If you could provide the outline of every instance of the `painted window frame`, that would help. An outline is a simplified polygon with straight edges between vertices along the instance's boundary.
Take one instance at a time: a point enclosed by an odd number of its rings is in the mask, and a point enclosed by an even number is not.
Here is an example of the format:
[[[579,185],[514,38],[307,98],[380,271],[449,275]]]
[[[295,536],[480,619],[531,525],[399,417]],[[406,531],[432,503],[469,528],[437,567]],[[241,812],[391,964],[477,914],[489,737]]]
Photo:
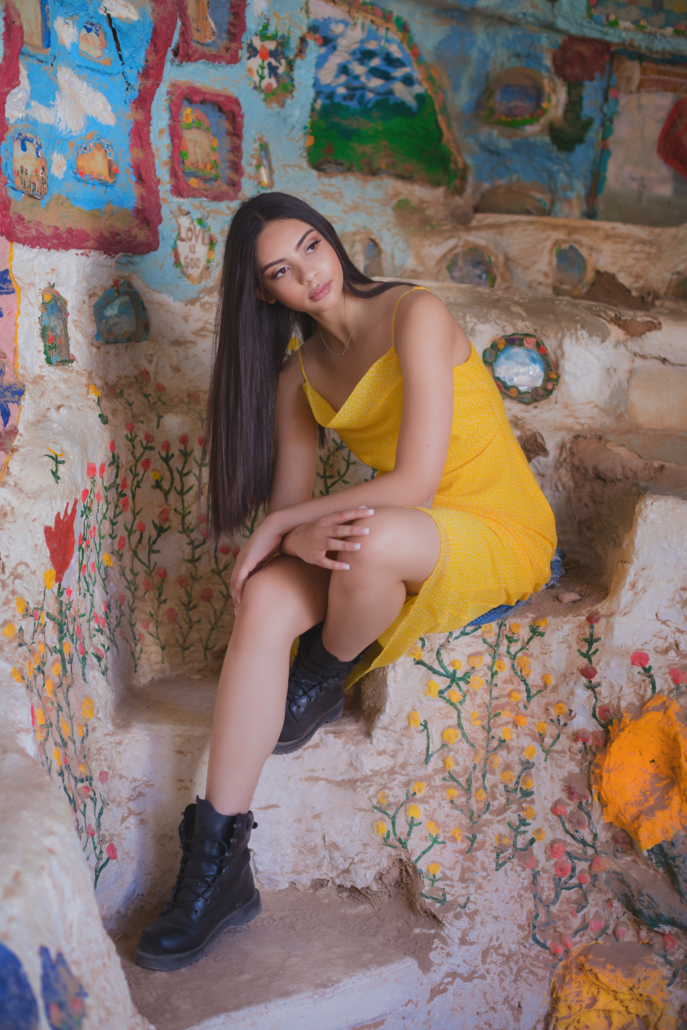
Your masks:
[[[170,177],[172,194],[177,197],[203,199],[215,202],[234,200],[239,196],[244,172],[243,163],[243,113],[240,101],[233,95],[206,89],[188,82],[175,82],[170,86],[169,93],[171,155]],[[237,158],[229,158],[229,181],[215,186],[191,186],[185,178],[181,163],[182,132],[181,127],[181,110],[185,103],[192,104],[211,103],[218,107],[227,119],[229,138],[233,137],[237,142],[239,154]]]

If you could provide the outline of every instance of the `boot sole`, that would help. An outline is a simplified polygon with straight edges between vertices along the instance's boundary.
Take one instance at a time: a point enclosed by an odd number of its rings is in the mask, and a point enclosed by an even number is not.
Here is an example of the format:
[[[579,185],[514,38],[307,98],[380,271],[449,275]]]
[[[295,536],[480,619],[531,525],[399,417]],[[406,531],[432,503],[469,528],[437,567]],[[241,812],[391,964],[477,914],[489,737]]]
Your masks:
[[[342,697],[338,704],[322,717],[316,725],[300,738],[282,743],[278,742],[273,751],[273,754],[278,755],[287,754],[297,751],[305,745],[323,725],[337,721],[343,716],[344,700]]]
[[[219,935],[226,929],[232,926],[240,927],[245,925],[260,915],[262,908],[259,891],[256,890],[252,898],[215,927],[203,944],[187,952],[161,956],[145,953],[136,948],[135,957],[136,964],[142,967],[159,971],[171,971],[180,969],[198,962],[206,955]]]

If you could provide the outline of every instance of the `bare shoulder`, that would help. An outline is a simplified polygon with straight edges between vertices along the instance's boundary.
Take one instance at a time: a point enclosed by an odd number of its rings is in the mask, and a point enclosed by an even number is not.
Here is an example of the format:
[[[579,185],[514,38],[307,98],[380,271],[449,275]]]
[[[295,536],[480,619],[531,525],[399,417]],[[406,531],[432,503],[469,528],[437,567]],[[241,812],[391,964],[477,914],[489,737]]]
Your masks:
[[[279,378],[279,391],[295,391],[304,381],[299,358],[297,350],[288,353],[283,363]]]
[[[453,364],[460,364],[469,357],[471,345],[467,335],[443,300],[427,289],[417,289],[404,298],[397,311],[396,322],[396,338],[401,347],[412,347],[414,341],[421,340],[423,352],[430,346],[450,346],[453,352]]]

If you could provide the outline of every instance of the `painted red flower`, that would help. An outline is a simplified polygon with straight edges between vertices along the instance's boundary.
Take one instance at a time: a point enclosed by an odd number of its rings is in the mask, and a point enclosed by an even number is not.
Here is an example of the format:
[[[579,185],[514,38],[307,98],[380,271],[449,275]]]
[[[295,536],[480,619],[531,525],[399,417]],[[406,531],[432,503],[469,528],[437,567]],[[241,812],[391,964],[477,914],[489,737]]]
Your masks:
[[[86,830],[88,836],[90,837],[94,837],[95,833],[95,831],[91,824],[89,823]]]
[[[128,477],[124,476],[120,484],[120,491],[125,491],[127,487],[127,478]]]
[[[123,512],[127,512],[129,508],[129,501],[128,497],[124,497],[121,502],[121,504]]]
[[[44,534],[50,557],[51,562],[56,574],[55,579],[57,583],[61,583],[72,559],[75,545],[74,528],[77,500],[75,499],[70,513],[68,503],[62,516],[58,511],[53,527],[45,526]]]
[[[645,667],[649,665],[649,655],[641,651],[636,651],[632,653],[630,660],[632,665],[636,667]]]
[[[100,783],[104,785],[108,781],[109,775],[108,771],[102,770],[99,774],[99,779]]]
[[[151,383],[151,376],[149,371],[146,368],[139,370],[138,377],[142,383],[147,384]]]
[[[114,844],[111,843],[106,846],[106,854],[108,858],[113,861],[117,859],[117,850]]]
[[[88,498],[89,495],[89,491],[87,489],[83,489],[81,495],[81,501],[85,503]]]
[[[687,673],[676,668],[670,668],[669,671],[669,676],[671,680],[676,687],[687,681]]]
[[[94,478],[96,475],[96,467],[94,463],[88,463],[86,473],[89,478]]]
[[[179,443],[184,447],[188,444],[189,440],[189,437],[185,434],[184,434],[179,437]]]
[[[202,590],[200,596],[201,600],[205,602],[211,601],[213,596],[213,591],[211,587],[207,587]]]
[[[111,453],[114,453],[116,446],[115,441],[110,439],[109,444],[109,449]]]
[[[612,719],[614,713],[612,707],[608,705],[601,705],[598,710],[598,715],[602,722],[606,722]]]
[[[561,943],[556,941],[549,943],[548,948],[550,953],[557,957],[563,955],[565,949]]]
[[[230,545],[224,544],[218,548],[219,553],[226,555],[230,554],[231,550],[229,546]]]
[[[663,937],[664,946],[666,950],[671,950],[676,947],[677,943],[677,939],[670,933],[665,933]]]
[[[133,433],[134,427],[133,423],[132,422],[128,422],[125,424],[125,428],[128,434],[129,434]]]
[[[571,950],[574,946],[574,941],[573,937],[569,934],[562,934],[560,938],[561,942],[567,950]]]
[[[147,430],[144,434],[144,440],[148,443],[153,443],[154,441],[154,435],[148,431]]]
[[[587,730],[583,729],[578,731],[575,735],[575,741],[579,743],[589,744],[591,741],[591,733]]]
[[[166,613],[167,621],[171,623],[176,623],[178,616],[176,610],[173,608],[167,608]]]
[[[593,872],[597,872],[602,871],[606,868],[606,863],[604,859],[600,855],[596,855],[591,859],[590,867]]]
[[[144,458],[141,463],[143,470],[147,472],[150,468],[151,464],[151,460],[148,458]]]
[[[170,442],[166,439],[161,445],[161,450],[164,454],[165,453],[169,452],[170,448]]]
[[[155,575],[162,581],[166,580],[167,576],[167,572],[163,567],[159,567],[155,569]]]
[[[554,859],[558,860],[566,857],[566,848],[564,844],[560,842],[555,842],[550,845],[549,850],[550,856]]]
[[[584,871],[580,871],[578,875],[578,879],[581,884],[585,885],[589,883],[590,878],[588,874]]]
[[[77,649],[80,656],[83,657],[85,654],[85,648],[83,643],[79,640],[77,644]]]
[[[552,814],[559,816],[563,816],[566,814],[567,808],[566,804],[563,801],[559,800],[552,806],[551,810]]]
[[[163,525],[169,522],[169,508],[164,508],[160,510],[158,518],[159,523]]]
[[[592,680],[597,676],[597,670],[593,665],[588,665],[579,669],[580,675],[582,675],[585,679]]]
[[[145,577],[142,582],[142,587],[144,592],[149,592],[152,588],[152,584],[150,580]]]
[[[592,612],[587,615],[586,620],[589,625],[595,625],[599,623],[601,618],[599,614],[595,612]]]
[[[125,544],[125,537],[123,536],[119,536],[117,543],[117,547],[120,551],[124,548]]]
[[[176,583],[181,589],[185,589],[188,585],[189,580],[187,576],[183,575],[177,577]]]
[[[91,572],[94,573],[95,573],[96,570],[95,561],[92,561],[91,564]]]
[[[95,499],[96,503],[100,503],[102,500],[102,495],[100,491],[97,491],[95,495]]]
[[[205,447],[206,440],[205,436],[199,436],[198,439],[198,443],[201,448]]]
[[[146,631],[148,630],[150,626],[150,622],[148,620],[144,620],[141,624],[143,629]],[[142,640],[144,639],[142,635],[140,635],[140,639]]]
[[[143,521],[139,520],[136,524],[136,531],[141,534],[145,531],[145,525]]]
[[[589,919],[589,929],[592,935],[596,936],[600,935],[605,928],[606,924],[604,920],[600,918],[596,917],[596,918],[593,917]]]
[[[157,393],[164,394],[166,391],[166,387],[161,383],[159,382],[155,384],[155,389]]]
[[[567,859],[559,859],[555,864],[555,875],[562,878],[568,876],[572,870],[572,867],[570,863]]]
[[[269,59],[270,55],[269,49],[263,45],[259,50],[258,55],[262,61],[266,61]]]
[[[105,462],[102,462],[99,467],[98,473],[100,478],[102,479],[104,474],[105,468],[106,467]]]

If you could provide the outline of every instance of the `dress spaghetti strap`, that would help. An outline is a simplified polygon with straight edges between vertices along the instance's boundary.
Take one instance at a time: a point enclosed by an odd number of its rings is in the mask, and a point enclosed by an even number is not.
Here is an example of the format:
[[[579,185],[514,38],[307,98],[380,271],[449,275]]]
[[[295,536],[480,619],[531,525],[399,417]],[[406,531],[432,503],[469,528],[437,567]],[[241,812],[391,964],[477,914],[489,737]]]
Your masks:
[[[302,344],[299,346],[297,351],[300,363],[302,374],[305,382],[308,382],[304,367],[302,356]]]
[[[396,313],[401,300],[408,294],[417,290],[424,290],[427,292],[431,292],[427,288],[419,286],[414,286],[404,292],[399,298],[395,306],[392,319],[392,349],[395,345],[394,341],[395,323]]]

